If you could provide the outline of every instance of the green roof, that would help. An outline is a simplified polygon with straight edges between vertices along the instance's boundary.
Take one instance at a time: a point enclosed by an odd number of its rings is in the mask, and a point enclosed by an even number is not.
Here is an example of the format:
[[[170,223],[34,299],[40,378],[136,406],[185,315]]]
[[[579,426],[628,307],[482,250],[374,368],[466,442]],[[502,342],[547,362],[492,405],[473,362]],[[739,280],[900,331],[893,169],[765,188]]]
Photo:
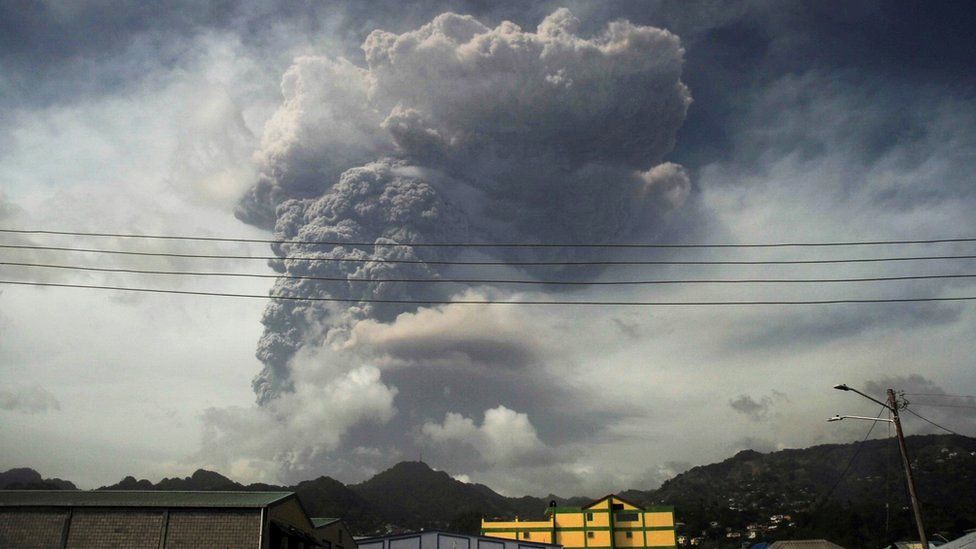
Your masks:
[[[332,518],[314,517],[310,519],[312,523],[314,528],[318,528],[342,520],[339,518]]]
[[[56,507],[180,507],[203,508],[262,508],[292,496],[294,492],[168,491],[86,491],[64,490],[0,490],[0,507],[29,507],[33,506]]]

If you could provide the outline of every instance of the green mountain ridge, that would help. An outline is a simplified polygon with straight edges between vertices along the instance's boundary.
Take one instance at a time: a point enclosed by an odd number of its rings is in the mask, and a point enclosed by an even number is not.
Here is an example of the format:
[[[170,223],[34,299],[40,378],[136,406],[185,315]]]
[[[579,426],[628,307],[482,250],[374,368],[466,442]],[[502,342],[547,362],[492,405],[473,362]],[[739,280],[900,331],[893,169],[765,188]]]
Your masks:
[[[789,515],[796,526],[765,533],[765,539],[808,538],[827,538],[846,547],[879,547],[896,540],[913,539],[915,530],[900,455],[893,439],[874,439],[862,443],[821,445],[803,449],[789,449],[765,454],[747,449],[719,463],[695,467],[665,482],[656,490],[629,493],[632,499],[645,504],[667,503],[676,507],[677,519],[685,523],[684,529],[690,536],[719,537],[727,533],[726,528],[745,534],[747,525],[768,523],[772,515]],[[976,526],[976,438],[948,435],[908,436],[907,443],[927,531],[952,539]]]
[[[665,482],[658,489],[619,491],[620,495],[638,503],[675,505],[679,534],[705,537],[702,547],[738,547],[739,541],[726,537],[733,531],[747,536],[747,526],[753,525],[762,539],[799,538],[826,538],[849,547],[878,547],[893,540],[910,538],[913,528],[898,451],[893,440],[879,439],[862,443],[825,445],[767,453],[745,450],[721,462],[694,467]],[[242,485],[216,472],[200,470],[185,478],[165,478],[157,483],[128,477],[114,485],[99,488],[118,490],[293,490],[312,516],[342,517],[357,535],[432,528],[477,533],[482,517],[540,519],[551,500],[563,505],[583,506],[590,498],[532,497],[506,497],[481,484],[464,483],[421,462],[401,462],[361,483],[348,485],[326,476],[288,486],[261,484]],[[976,525],[976,439],[950,435],[929,435],[907,437],[928,530],[951,538]],[[24,479],[41,479],[33,470],[20,469],[0,474],[0,488],[24,487]],[[772,515],[790,516],[776,529],[769,528]],[[74,485],[61,480],[62,488],[73,489]],[[41,483],[35,487],[52,489],[53,485]]]

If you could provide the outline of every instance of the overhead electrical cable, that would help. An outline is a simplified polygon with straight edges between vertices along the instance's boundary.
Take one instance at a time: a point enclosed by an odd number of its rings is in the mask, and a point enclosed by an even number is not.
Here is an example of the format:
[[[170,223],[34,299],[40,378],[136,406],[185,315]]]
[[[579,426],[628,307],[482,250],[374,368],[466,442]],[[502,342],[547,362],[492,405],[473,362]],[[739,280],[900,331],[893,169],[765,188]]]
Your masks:
[[[0,280],[0,284],[28,286],[91,289],[186,295],[319,302],[408,304],[423,305],[529,305],[552,306],[734,306],[862,304],[932,302],[969,301],[976,301],[976,296],[960,296],[913,298],[837,299],[817,300],[693,301],[610,301],[584,300],[578,301],[548,300],[509,301],[486,299],[481,300],[471,299],[391,299],[324,297],[277,295],[266,295],[133,287],[9,280]]]
[[[901,393],[905,396],[937,397],[954,398],[976,398],[976,395],[962,395],[956,394],[934,393]]]
[[[471,278],[365,278],[264,273],[215,272],[211,271],[173,271],[126,268],[93,267],[89,266],[0,261],[0,266],[9,266],[108,273],[215,277],[279,279],[363,283],[437,283],[484,284],[541,285],[593,286],[610,285],[659,285],[698,284],[768,284],[791,283],[847,283],[939,279],[955,279],[976,278],[975,274],[911,275],[883,277],[827,278],[802,278],[794,279],[772,278],[710,279],[613,280],[568,281],[548,280]]]
[[[702,284],[747,284],[770,283],[848,283],[940,279],[955,279],[976,278],[976,274],[907,275],[886,277],[823,278],[804,278],[794,279],[772,278],[712,279],[617,280],[569,281],[518,279],[464,278],[369,278],[337,277],[264,273],[247,273],[200,271],[170,271],[124,268],[115,268],[54,264],[46,264],[0,261],[0,266],[13,266],[114,273],[161,275],[234,277],[347,282],[377,283],[381,282],[412,283],[504,284],[597,286],[604,285]]]
[[[274,260],[409,264],[444,265],[499,266],[567,266],[654,265],[781,265],[804,264],[837,264],[913,261],[970,259],[976,259],[976,255],[947,255],[830,259],[784,260],[593,260],[571,261],[479,261],[370,258],[359,258],[316,256],[261,256],[218,254],[198,254],[81,248],[53,246],[0,244],[0,248],[76,252],[121,255],[184,258],[245,260]]]
[[[922,416],[908,407],[905,407],[904,410],[908,412],[934,426],[945,431],[958,436],[966,436],[945,427],[937,423]]]
[[[919,402],[913,402],[914,405],[926,407],[950,408],[971,409],[976,409],[976,405],[970,405],[948,404],[942,404]]]
[[[976,242],[976,237],[940,238],[933,239],[809,242],[745,243],[699,243],[677,244],[641,243],[497,243],[475,242],[449,242],[408,244],[365,242],[353,242],[333,240],[270,239],[191,236],[95,232],[63,231],[28,229],[0,229],[0,233],[19,234],[145,239],[277,244],[299,244],[349,246],[370,246],[389,247],[403,245],[409,245],[415,247],[463,247],[502,248],[648,248],[652,249],[733,248],[825,247],[901,245]]]
[[[871,425],[862,439],[856,446],[854,451],[840,475],[823,497],[821,505],[826,502],[848,473],[859,455],[864,446],[864,444],[870,436],[878,421],[871,421]],[[888,409],[884,406],[879,412],[875,419],[880,419],[881,415]]]

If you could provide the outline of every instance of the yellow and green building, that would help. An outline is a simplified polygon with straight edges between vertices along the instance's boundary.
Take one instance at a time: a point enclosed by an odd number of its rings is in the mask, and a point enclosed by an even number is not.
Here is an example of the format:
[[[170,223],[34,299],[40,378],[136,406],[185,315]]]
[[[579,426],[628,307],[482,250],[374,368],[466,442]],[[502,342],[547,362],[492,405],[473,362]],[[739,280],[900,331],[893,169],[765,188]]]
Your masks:
[[[673,507],[667,506],[642,507],[615,495],[609,495],[582,507],[565,507],[551,506],[546,510],[547,519],[540,521],[520,521],[517,516],[514,521],[491,521],[482,519],[481,535],[517,540],[526,543],[532,542],[562,545],[566,549],[628,549],[667,548],[676,546]]]

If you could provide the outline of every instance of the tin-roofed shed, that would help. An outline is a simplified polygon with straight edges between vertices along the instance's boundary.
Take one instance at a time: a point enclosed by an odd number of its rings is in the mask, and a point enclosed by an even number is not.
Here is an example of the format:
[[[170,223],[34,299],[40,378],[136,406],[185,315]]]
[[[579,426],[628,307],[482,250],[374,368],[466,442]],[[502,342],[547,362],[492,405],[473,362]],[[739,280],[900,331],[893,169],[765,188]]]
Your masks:
[[[297,497],[290,492],[68,491],[15,491],[0,491],[0,547],[126,547],[139,548],[214,547],[266,549],[324,547],[331,549],[330,543],[316,536],[312,523]]]

